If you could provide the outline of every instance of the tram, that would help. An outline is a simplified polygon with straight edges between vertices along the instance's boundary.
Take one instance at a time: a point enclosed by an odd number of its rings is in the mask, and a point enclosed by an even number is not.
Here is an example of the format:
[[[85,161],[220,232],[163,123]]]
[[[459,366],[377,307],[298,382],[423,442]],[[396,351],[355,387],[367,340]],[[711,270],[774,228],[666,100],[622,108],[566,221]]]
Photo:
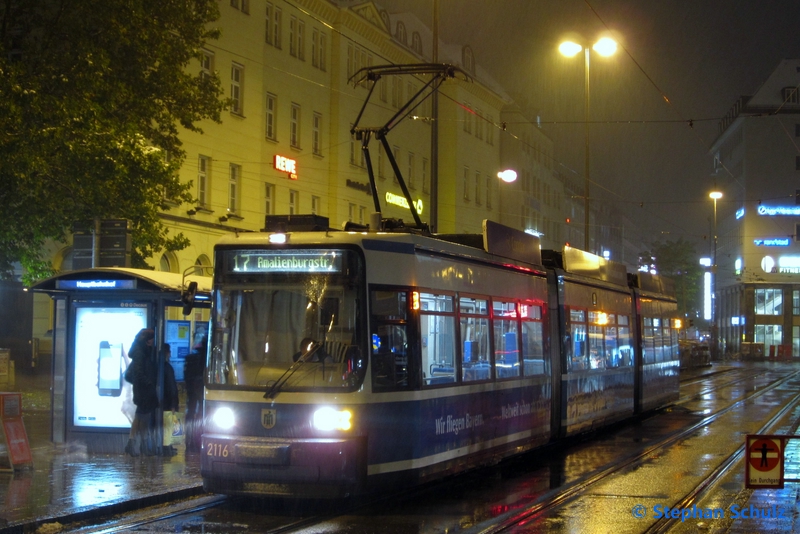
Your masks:
[[[384,222],[370,228],[335,230],[320,216],[268,216],[265,231],[226,237],[216,245],[212,316],[204,403],[205,413],[201,470],[205,490],[215,493],[314,498],[339,498],[429,481],[512,456],[570,435],[581,433],[672,402],[678,392],[677,310],[673,298],[630,276],[622,265],[576,249],[541,251],[537,237],[485,220],[483,235],[438,235]]]

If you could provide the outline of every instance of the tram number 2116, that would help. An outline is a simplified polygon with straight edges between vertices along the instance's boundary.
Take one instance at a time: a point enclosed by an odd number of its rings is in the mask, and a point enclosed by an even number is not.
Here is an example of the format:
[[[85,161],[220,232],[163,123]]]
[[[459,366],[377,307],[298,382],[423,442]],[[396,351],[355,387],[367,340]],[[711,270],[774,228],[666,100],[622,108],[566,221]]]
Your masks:
[[[228,444],[222,444],[210,442],[211,443],[207,443],[207,455],[210,456],[227,458],[229,455]]]

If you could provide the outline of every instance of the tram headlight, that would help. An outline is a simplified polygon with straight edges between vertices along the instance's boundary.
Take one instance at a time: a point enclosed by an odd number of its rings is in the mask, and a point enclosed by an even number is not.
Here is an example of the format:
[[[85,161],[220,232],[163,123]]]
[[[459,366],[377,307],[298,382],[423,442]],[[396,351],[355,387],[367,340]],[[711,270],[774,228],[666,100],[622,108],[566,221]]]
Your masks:
[[[228,430],[234,426],[235,422],[235,418],[234,413],[232,409],[228,407],[222,407],[215,411],[212,417],[212,422],[219,428],[224,430]]]
[[[314,429],[325,431],[339,430],[344,431],[351,429],[352,425],[351,421],[352,417],[352,413],[347,409],[338,410],[331,407],[323,407],[314,412],[312,421]]]

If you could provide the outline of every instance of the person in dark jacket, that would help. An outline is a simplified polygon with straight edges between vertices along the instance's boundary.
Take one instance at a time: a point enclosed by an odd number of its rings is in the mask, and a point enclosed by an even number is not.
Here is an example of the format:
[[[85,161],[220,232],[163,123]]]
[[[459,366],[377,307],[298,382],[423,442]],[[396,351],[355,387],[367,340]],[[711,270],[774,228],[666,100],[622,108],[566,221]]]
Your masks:
[[[177,383],[175,377],[174,370],[170,362],[171,352],[171,346],[167,343],[162,344],[162,352],[164,359],[164,387],[162,403],[163,413],[164,419],[168,418],[170,422],[174,422],[174,417],[170,413],[179,411],[179,399]],[[171,445],[172,434],[171,425],[165,425],[163,446],[162,447],[162,455],[167,456],[174,456],[178,451]]]
[[[193,352],[187,355],[184,366],[184,375],[187,397],[187,408],[185,420],[185,439],[187,452],[199,452],[201,445],[201,439],[203,427],[203,399],[204,381],[208,339],[205,335],[193,346]]]
[[[156,452],[152,437],[155,419],[155,410],[160,406],[156,388],[157,376],[157,370],[153,348],[155,333],[150,329],[142,329],[137,334],[128,353],[131,363],[125,378],[132,384],[133,394],[133,401],[136,406],[136,410],[125,452],[133,456],[138,456],[140,452],[151,456]]]

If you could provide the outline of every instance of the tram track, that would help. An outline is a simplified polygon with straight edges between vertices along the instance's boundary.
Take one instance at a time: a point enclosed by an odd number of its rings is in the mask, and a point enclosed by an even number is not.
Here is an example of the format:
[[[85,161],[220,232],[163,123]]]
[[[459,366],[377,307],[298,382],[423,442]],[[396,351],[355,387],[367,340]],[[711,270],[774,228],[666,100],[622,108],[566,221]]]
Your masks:
[[[660,454],[659,452],[689,437],[699,430],[710,425],[731,411],[775,389],[800,376],[800,371],[796,371],[751,392],[727,406],[691,425],[662,439],[646,448],[587,474],[570,484],[544,494],[534,503],[521,510],[515,510],[497,517],[486,524],[481,524],[467,530],[471,534],[493,534],[506,531],[524,521],[528,521],[558,507],[562,506],[584,494],[589,488]],[[741,455],[743,451],[743,445],[722,462],[708,477],[708,483],[701,482],[694,490],[682,498],[692,503],[702,491],[725,474]],[[800,402],[800,394],[798,394],[761,428],[767,428]],[[655,530],[652,532],[663,532],[666,530]]]
[[[710,491],[712,487],[726,476],[734,466],[742,460],[745,450],[745,444],[742,444],[722,462],[692,491],[684,496],[675,504],[675,508],[687,509],[693,506]],[[772,434],[775,426],[793,410],[800,405],[800,392],[780,410],[763,425],[759,429],[755,434]],[[664,533],[670,530],[679,521],[674,518],[660,517],[646,532],[650,534]],[[794,433],[800,425],[800,421],[792,421],[790,433]]]
[[[467,531],[477,533],[503,532],[521,521],[533,519],[570,502],[598,483],[651,458],[660,456],[662,451],[712,423],[744,403],[750,402],[800,375],[800,370],[782,378],[756,385],[755,389],[749,389],[744,396],[676,433],[671,434],[642,450],[606,464],[574,481],[544,494],[530,505],[501,517],[501,521],[483,526],[478,525]],[[194,531],[198,528],[211,527],[217,523],[206,518],[198,519],[190,518],[194,514],[202,514],[230,504],[233,508],[238,498],[213,495],[196,498],[179,503],[157,506],[110,520],[102,525],[80,528],[80,532],[97,533],[111,533],[143,530],[161,532],[156,523],[181,522],[181,517],[185,518],[183,531]],[[416,490],[409,490],[350,506],[340,508],[328,514],[291,515],[270,514],[277,523],[270,527],[247,525],[247,521],[237,521],[218,531],[233,532],[251,532],[284,533],[304,531],[324,523],[335,523],[345,516],[354,514],[368,507],[381,507],[381,503],[394,499],[411,500]],[[702,498],[704,489],[713,486],[716,481],[727,473],[741,456],[741,450],[726,458],[696,489],[683,497],[680,503],[690,503]],[[763,375],[763,370],[720,384],[714,384],[707,392],[691,394],[693,398]],[[653,527],[652,532],[663,532],[669,529],[671,524],[664,523]],[[800,394],[789,402],[790,407],[800,402]],[[779,418],[778,414],[762,427],[766,428]],[[791,407],[780,410],[784,415]]]

